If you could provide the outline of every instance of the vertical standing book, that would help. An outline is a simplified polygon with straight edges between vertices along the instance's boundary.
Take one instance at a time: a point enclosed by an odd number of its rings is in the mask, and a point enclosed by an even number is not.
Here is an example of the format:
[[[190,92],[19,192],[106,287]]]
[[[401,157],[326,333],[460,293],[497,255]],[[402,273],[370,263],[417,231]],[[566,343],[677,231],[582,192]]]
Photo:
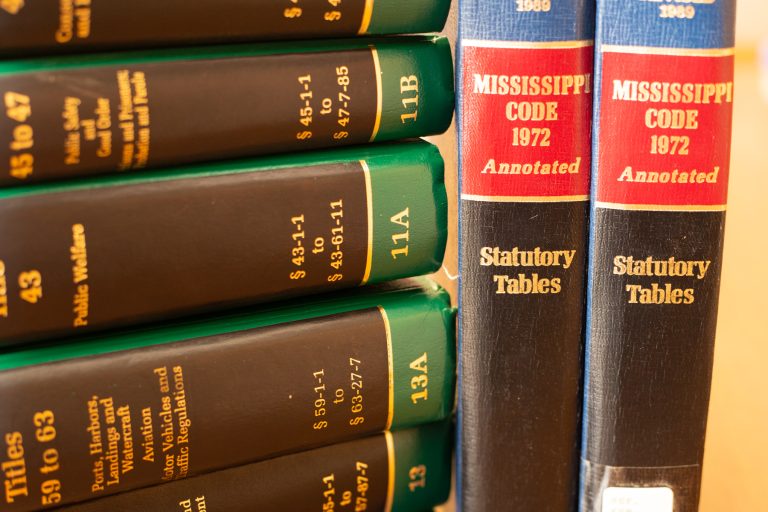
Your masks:
[[[728,179],[733,89],[734,0],[665,3],[619,0],[598,1],[594,173],[595,177],[589,291],[582,505],[583,512],[692,512],[697,511],[713,356]]]
[[[593,3],[585,0],[499,2],[492,0],[461,0],[460,9],[459,103],[461,167],[460,229],[461,275],[461,357],[460,454],[461,503],[464,511],[514,510],[520,512],[569,512],[576,502],[580,430],[581,376],[590,161],[590,125],[592,101],[593,31]]]

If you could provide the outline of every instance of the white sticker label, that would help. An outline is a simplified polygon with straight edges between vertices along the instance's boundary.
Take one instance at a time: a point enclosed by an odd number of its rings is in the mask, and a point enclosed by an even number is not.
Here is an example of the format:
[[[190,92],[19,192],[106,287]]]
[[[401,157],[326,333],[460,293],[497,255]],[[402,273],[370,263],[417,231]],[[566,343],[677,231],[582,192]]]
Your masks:
[[[632,488],[612,487],[607,489],[603,492],[602,507],[602,512],[673,512],[674,504],[674,493],[669,487],[643,488]]]

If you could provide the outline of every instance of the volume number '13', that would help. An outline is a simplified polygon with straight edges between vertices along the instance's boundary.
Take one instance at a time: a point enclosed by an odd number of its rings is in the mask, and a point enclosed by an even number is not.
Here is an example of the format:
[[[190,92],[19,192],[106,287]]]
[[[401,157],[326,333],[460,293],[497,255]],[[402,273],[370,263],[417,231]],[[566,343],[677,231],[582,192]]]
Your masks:
[[[55,440],[57,436],[54,413],[50,410],[45,410],[34,414],[33,421],[36,428],[35,432],[37,441],[43,445],[47,445]],[[61,488],[62,488],[60,480],[56,478],[50,478],[41,483],[40,487],[41,491],[41,505],[46,506],[58,504],[62,500]],[[60,468],[58,450],[54,447],[49,446],[43,452],[42,458],[44,465],[40,468],[40,472],[44,475],[50,476],[58,472]]]
[[[409,471],[409,476],[410,480],[409,484],[409,488],[411,492],[415,492],[419,488],[424,488],[426,485],[426,477],[427,469],[425,465],[420,465],[412,467]]]

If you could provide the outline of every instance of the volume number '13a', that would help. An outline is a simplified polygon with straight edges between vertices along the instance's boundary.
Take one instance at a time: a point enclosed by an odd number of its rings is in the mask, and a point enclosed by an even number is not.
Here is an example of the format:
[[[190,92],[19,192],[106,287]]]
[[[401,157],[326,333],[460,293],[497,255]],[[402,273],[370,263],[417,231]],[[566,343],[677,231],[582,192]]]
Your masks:
[[[428,358],[426,351],[422,356],[410,363],[410,369],[418,373],[411,378],[411,387],[414,391],[411,395],[411,397],[413,404],[418,404],[419,402],[428,400],[428,366],[427,364]]]

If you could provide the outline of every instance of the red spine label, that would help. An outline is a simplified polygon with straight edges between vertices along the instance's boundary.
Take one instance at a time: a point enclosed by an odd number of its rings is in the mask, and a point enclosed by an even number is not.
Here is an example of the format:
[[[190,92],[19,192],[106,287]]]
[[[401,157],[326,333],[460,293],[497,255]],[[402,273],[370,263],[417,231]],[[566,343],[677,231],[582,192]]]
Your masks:
[[[689,50],[664,50],[639,48],[615,49],[603,48],[603,70],[601,95],[599,168],[597,192],[597,202],[618,205],[687,207],[696,206],[707,209],[724,207],[727,201],[727,187],[729,170],[730,138],[722,135],[731,133],[733,88],[733,54],[727,50]]]
[[[553,43],[489,43],[484,41],[473,47],[471,40],[463,44],[462,125],[462,184],[464,197],[513,198],[545,198],[587,196],[589,192],[590,158],[590,124],[592,101],[592,66],[593,48],[591,42]]]

